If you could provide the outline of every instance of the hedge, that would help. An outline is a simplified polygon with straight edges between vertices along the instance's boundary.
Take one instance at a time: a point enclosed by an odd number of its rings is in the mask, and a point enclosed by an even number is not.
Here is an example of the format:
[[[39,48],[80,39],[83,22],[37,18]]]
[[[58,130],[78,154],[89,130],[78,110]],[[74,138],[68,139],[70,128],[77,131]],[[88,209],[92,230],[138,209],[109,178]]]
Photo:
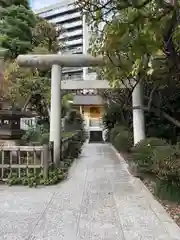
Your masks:
[[[128,131],[124,131],[126,130],[122,131],[116,135],[114,142],[114,145],[116,149],[120,152],[128,152],[132,146],[132,134]]]
[[[126,130],[126,128],[122,126],[116,125],[112,130],[111,128],[110,137],[110,141],[113,145],[115,142],[115,138],[120,132],[121,134],[121,132]]]
[[[149,172],[153,170],[153,161],[152,157],[153,157],[153,150],[159,146],[167,146],[167,142],[165,140],[156,138],[147,138],[143,140],[142,140],[132,148],[132,156],[134,161],[143,172]]]
[[[152,158],[154,165],[153,171],[157,176],[160,179],[173,182],[180,182],[180,150],[175,147],[176,146],[169,145],[168,146],[164,146],[158,147],[154,150]]]

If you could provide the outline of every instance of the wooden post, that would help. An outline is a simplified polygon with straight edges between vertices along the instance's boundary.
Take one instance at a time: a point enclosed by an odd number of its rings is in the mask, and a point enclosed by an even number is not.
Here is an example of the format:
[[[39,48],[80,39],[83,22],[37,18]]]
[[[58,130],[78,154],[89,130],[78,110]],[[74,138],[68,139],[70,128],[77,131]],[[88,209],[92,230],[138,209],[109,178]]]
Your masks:
[[[50,157],[51,164],[53,164],[54,160],[54,142],[52,141],[50,142],[49,143]]]
[[[44,144],[43,147],[43,176],[45,179],[48,178],[48,174],[49,160],[49,148],[47,144]]]

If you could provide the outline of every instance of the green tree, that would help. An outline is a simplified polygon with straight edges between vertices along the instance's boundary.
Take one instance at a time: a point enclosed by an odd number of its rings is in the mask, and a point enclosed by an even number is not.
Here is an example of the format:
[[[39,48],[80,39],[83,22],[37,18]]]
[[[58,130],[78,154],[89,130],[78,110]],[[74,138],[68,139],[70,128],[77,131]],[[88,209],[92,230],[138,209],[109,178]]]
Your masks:
[[[106,55],[111,60],[109,65],[105,67],[101,73],[111,81],[117,84],[125,84],[125,79],[129,80],[133,78],[136,79],[137,75],[143,76],[150,70],[148,64],[159,55],[163,58],[163,34],[168,21],[172,17],[173,11],[170,7],[166,7],[162,2],[164,1],[146,0],[140,0],[128,1],[122,0],[116,1],[112,0],[108,1],[92,0],[83,1],[79,0],[78,3],[83,11],[88,17],[89,22],[92,31],[90,52],[95,55],[100,54]]]
[[[9,49],[8,56],[11,58],[16,58],[18,54],[22,54],[27,53],[27,52],[32,50],[32,29],[35,25],[37,20],[35,15],[34,14],[30,9],[28,5],[28,1],[27,0],[23,0],[6,1],[2,0],[4,1],[0,1],[0,45],[5,48]]]
[[[26,68],[19,67],[15,60],[8,60],[5,65],[5,71],[3,85],[0,86],[3,91],[4,97],[16,108],[26,108],[27,106],[34,110],[44,119],[48,119],[50,111],[49,109],[50,103],[50,83],[51,85],[50,76],[50,70],[46,69]],[[32,40],[33,45],[32,52],[38,54],[57,53],[61,46],[59,43],[58,38],[61,33],[61,29],[57,29],[53,24],[49,23],[45,20],[38,18],[39,20],[35,26],[32,30],[33,42]],[[69,100],[71,100],[71,95],[67,95],[65,94],[62,98],[62,112],[64,116],[70,107]]]
[[[17,5],[17,6],[21,5],[28,9],[29,9],[29,4],[27,0],[0,0],[0,6],[4,8],[6,8],[12,5]]]
[[[144,86],[144,105],[143,109],[147,112],[147,122],[149,117],[153,118],[160,119],[163,126],[171,124],[171,127],[175,128],[175,133],[180,126],[180,117],[178,113],[180,109],[179,99],[180,95],[179,74],[180,69],[179,48],[180,27],[179,22],[179,1],[171,1],[167,5],[167,1],[159,0],[160,1],[150,0],[138,0],[128,1],[122,0],[116,1],[112,0],[108,1],[92,0],[78,0],[78,4],[82,10],[88,17],[88,22],[92,31],[90,52],[94,55],[102,54],[109,58],[109,62],[104,68],[99,70],[101,76],[117,86],[125,85],[126,91],[120,91],[114,94],[107,92],[105,94],[109,101],[119,103],[119,107],[130,112],[132,111],[131,94],[134,88],[131,81],[136,85],[140,80]]]
[[[33,47],[33,52],[38,53],[56,53],[60,50],[61,44],[58,39],[62,31],[62,29],[61,28],[56,26],[56,24],[50,23],[47,21],[39,17],[37,17],[38,20],[36,25],[35,26],[32,31],[32,41],[34,48]]]

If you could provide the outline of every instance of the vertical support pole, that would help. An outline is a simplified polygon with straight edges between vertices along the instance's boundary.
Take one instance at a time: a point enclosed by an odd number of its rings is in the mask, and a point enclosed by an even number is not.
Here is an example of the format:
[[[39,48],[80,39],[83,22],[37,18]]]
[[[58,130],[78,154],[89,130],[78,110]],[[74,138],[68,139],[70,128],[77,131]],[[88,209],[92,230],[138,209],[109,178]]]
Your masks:
[[[61,66],[57,65],[53,65],[51,71],[51,100],[50,119],[50,142],[53,142],[53,152],[54,162],[56,166],[58,166],[60,161],[61,141],[61,84],[62,70]]]
[[[46,145],[43,145],[43,175],[44,179],[47,179],[48,178],[48,174],[49,160],[50,154],[49,153],[49,149],[48,145],[44,144]]]
[[[141,109],[133,109],[133,129],[134,141],[134,145],[136,145],[140,140],[145,139],[145,124],[144,111]],[[132,95],[132,104],[133,108],[139,107],[143,107],[143,91],[142,84],[143,83],[139,82],[134,89]]]
[[[80,104],[80,113],[82,116],[82,106]]]
[[[82,18],[83,26],[83,54],[87,54],[89,42],[88,26],[86,22],[86,16],[84,13]],[[88,75],[88,67],[83,67],[83,80],[86,80]]]

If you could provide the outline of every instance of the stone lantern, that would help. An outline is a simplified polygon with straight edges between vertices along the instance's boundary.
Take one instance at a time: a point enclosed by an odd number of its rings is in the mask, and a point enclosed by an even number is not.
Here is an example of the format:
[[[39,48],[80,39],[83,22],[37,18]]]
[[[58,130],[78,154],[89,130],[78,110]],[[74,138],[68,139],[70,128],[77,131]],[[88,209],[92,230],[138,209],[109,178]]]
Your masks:
[[[20,122],[21,118],[27,117],[25,118],[31,117],[34,115],[30,112],[23,111],[19,110],[12,109],[6,102],[2,102],[1,100],[0,105],[0,140],[11,140],[15,141],[16,140],[20,140],[24,132],[21,128],[20,130]]]

